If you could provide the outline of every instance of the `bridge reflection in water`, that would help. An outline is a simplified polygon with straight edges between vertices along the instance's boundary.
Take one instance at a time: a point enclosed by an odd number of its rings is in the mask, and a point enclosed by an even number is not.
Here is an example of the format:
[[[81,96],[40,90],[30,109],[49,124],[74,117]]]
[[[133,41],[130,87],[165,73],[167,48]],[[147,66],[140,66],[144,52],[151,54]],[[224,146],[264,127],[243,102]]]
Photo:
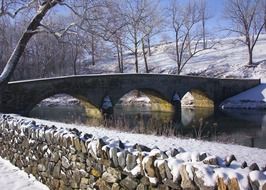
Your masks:
[[[222,112],[218,110],[214,110],[213,107],[196,107],[184,107],[178,112],[157,110],[154,110],[157,106],[150,107],[143,104],[116,104],[114,107],[113,114],[109,117],[104,119],[97,109],[81,104],[82,105],[62,106],[55,106],[51,107],[47,106],[36,107],[31,111],[30,116],[39,118],[71,123],[99,126],[103,126],[108,128],[139,133],[169,136],[181,136],[185,138],[189,137],[214,141],[219,141],[229,143],[235,143],[247,146],[253,146],[262,148],[266,148],[266,111],[230,111]],[[186,101],[192,101],[189,97]],[[119,103],[123,103],[123,101],[119,101]]]

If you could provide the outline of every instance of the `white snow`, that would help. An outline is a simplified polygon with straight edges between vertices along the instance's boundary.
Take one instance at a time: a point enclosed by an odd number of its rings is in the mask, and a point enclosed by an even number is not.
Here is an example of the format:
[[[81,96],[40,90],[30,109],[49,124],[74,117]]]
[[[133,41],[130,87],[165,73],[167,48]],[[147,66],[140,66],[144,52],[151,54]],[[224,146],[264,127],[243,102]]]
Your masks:
[[[266,34],[261,35],[254,49],[254,67],[247,67],[248,57],[247,48],[236,38],[232,38],[218,39],[213,42],[209,42],[209,44],[215,43],[214,47],[211,49],[203,51],[192,58],[185,66],[181,74],[191,74],[209,77],[228,78],[259,78],[263,79],[266,78],[266,51],[265,53],[266,45]],[[170,73],[172,74],[176,73],[177,66],[174,60],[175,57],[173,53],[174,52],[175,44],[171,42],[169,43],[163,43],[155,45],[151,48],[152,56],[148,57],[148,64],[151,73]],[[92,73],[111,73],[118,72],[118,65],[115,59],[108,59],[111,61],[104,59],[93,66],[88,64],[83,70],[84,74],[88,73],[88,71]],[[124,63],[124,73],[135,73],[134,56],[126,53]],[[144,61],[141,55],[139,55],[139,67],[140,73],[145,73],[145,66]]]
[[[263,83],[253,88],[241,93],[226,100],[222,103],[221,107],[222,109],[235,108],[257,109],[266,109],[266,83]]]
[[[11,164],[9,161],[5,160],[0,157],[0,185],[1,189],[8,190],[49,190],[49,188],[38,181],[36,179],[34,176],[30,175]]]

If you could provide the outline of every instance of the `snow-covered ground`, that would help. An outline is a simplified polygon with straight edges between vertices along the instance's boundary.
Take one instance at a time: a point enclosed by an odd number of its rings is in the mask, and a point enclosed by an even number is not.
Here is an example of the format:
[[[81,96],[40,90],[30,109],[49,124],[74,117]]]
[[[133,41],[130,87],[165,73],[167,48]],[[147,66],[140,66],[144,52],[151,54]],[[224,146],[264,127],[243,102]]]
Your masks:
[[[190,74],[209,77],[228,78],[266,78],[266,34],[260,36],[260,38],[254,50],[254,67],[247,67],[248,57],[247,48],[240,41],[235,38],[227,38],[208,43],[215,43],[213,48],[201,52],[194,57],[187,63],[182,72],[183,75]],[[155,45],[151,48],[152,56],[148,57],[148,64],[151,73],[159,73],[172,74],[176,73],[176,65],[173,54],[175,46],[175,44],[171,42],[167,43],[163,43]],[[93,66],[88,64],[83,70],[84,74],[89,72],[92,73],[111,73],[118,72],[118,67],[116,58],[111,58],[108,60],[99,60],[97,64]],[[124,73],[135,73],[134,56],[129,53],[125,54]],[[139,69],[141,73],[145,72],[144,60],[140,54],[139,59]]]
[[[237,109],[241,108],[250,109],[262,109],[266,110],[266,83],[263,83],[253,88],[241,93],[226,100],[224,102],[221,106],[222,109]]]
[[[38,181],[36,179],[34,176],[30,175],[11,164],[9,161],[5,160],[0,157],[0,189],[7,190],[49,190],[49,188]]]
[[[46,105],[44,106],[49,106],[49,107],[61,105],[63,106],[68,105],[75,105],[80,103],[81,102],[77,99],[69,95],[65,94],[58,94],[54,96],[46,99],[40,102],[39,106]]]

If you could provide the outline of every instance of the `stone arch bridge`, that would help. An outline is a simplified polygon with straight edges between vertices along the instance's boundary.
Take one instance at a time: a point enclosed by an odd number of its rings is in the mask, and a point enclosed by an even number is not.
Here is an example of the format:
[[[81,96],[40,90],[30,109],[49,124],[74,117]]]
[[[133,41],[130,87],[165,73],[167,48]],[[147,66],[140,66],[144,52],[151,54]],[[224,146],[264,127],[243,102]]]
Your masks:
[[[194,89],[199,90],[207,95],[207,97],[213,100],[215,106],[218,106],[223,100],[255,86],[260,84],[260,80],[234,79],[222,79],[208,78],[189,76],[183,76],[159,74],[98,74],[94,75],[72,76],[42,79],[9,82],[5,91],[0,93],[0,112],[9,113],[14,113],[26,115],[41,101],[56,94],[64,93],[83,100],[87,101],[96,107],[101,109],[104,97],[109,96],[113,104],[116,104],[123,95],[133,90],[139,90],[163,99],[171,103],[173,98],[174,94],[178,94],[181,99],[188,91]]]

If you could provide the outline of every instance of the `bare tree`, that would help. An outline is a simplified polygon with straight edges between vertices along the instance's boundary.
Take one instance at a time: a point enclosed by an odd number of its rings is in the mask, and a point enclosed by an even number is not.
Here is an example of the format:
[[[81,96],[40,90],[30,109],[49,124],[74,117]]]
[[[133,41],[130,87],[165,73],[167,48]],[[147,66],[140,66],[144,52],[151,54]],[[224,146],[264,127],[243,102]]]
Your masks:
[[[144,15],[141,21],[141,31],[140,29],[141,36],[141,40],[142,52],[145,68],[146,73],[149,73],[148,60],[148,59],[147,55],[151,56],[151,38],[161,32],[161,26],[163,21],[160,13],[161,11],[159,5],[159,1],[154,1],[151,5],[151,3],[146,5],[143,12],[144,12],[143,15]]]
[[[195,2],[191,1],[187,4],[182,4],[184,5],[178,4],[178,0],[172,0],[170,5],[168,9],[169,15],[171,22],[171,27],[174,31],[175,37],[175,53],[174,51],[175,58],[174,58],[177,64],[177,73],[180,74],[185,65],[189,62],[188,61],[198,53],[205,49],[200,45],[201,37],[200,33],[197,29],[200,22],[200,18],[198,10],[196,6],[195,7]],[[213,46],[208,47],[212,48]]]
[[[262,17],[264,21],[264,25],[265,31],[266,33],[266,0],[261,0],[262,2],[262,7],[261,5],[262,11]]]
[[[138,48],[141,41],[140,31],[141,29],[141,22],[143,18],[145,3],[146,5],[146,0],[126,0],[124,4],[123,5],[123,15],[125,18],[127,23],[128,40],[129,44],[133,44],[133,48],[130,47],[130,45],[126,47],[134,53],[135,61],[135,70],[137,74],[139,71],[138,51]]]
[[[18,63],[20,58],[24,51],[30,39],[37,33],[40,26],[41,26],[41,22],[44,17],[48,11],[61,1],[59,0],[47,0],[45,3],[40,6],[37,12],[28,25],[26,29],[23,33],[14,50],[8,61],[3,71],[0,76],[0,86],[8,82],[13,73],[15,68]]]
[[[202,29],[202,34],[203,48],[205,49],[207,48],[206,29],[206,22],[210,17],[207,11],[207,4],[206,0],[200,0],[199,3],[199,12],[201,21]]]
[[[226,17],[231,23],[232,24],[230,28],[226,29],[230,31],[239,34],[242,38],[238,39],[247,46],[249,58],[248,62],[248,66],[253,64],[253,50],[265,25],[265,20],[263,19],[262,18],[260,22],[257,22],[261,19],[258,19],[259,15],[259,10],[260,0],[228,0],[225,9],[225,13]]]

